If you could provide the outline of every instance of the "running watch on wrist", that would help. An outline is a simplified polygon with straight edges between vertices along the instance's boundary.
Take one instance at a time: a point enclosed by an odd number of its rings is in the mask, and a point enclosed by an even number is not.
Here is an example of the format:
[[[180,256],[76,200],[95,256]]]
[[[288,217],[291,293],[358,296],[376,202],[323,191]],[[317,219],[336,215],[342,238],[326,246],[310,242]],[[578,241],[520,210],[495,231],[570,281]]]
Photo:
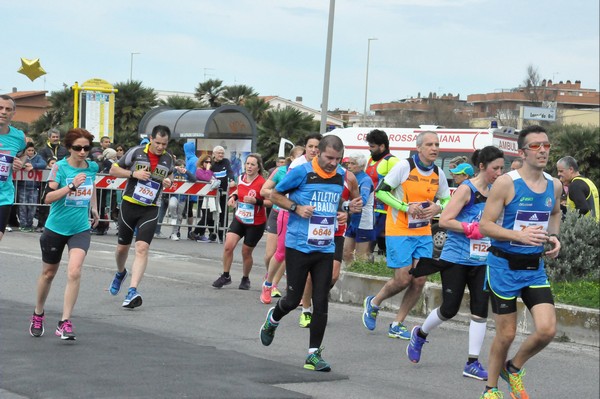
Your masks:
[[[289,206],[289,211],[291,212],[295,212],[297,207],[297,204],[296,203],[292,203],[290,207]]]
[[[77,188],[73,183],[69,183],[67,187],[72,191],[76,191],[77,189]]]

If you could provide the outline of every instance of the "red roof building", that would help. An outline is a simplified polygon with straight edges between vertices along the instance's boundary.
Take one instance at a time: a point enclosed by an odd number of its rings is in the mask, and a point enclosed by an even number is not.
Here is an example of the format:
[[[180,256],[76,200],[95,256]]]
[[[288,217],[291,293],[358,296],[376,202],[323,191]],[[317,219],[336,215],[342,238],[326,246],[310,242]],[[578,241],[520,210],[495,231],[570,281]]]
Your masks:
[[[50,103],[46,97],[47,91],[14,91],[10,93],[2,93],[8,95],[13,98],[16,104],[16,112],[13,121],[18,122],[32,123],[33,122],[43,115],[50,106]]]

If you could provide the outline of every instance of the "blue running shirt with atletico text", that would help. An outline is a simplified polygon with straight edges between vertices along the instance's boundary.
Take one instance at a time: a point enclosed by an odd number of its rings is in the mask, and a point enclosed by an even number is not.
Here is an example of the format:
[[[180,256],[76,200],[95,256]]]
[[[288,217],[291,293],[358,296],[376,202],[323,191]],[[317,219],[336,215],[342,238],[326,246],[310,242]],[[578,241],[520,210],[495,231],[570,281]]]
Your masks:
[[[274,189],[281,194],[289,194],[289,199],[299,205],[309,205],[315,207],[312,218],[303,218],[294,212],[290,212],[287,229],[286,240],[286,247],[295,249],[305,253],[319,252],[326,253],[335,253],[334,235],[337,223],[336,217],[344,182],[345,170],[339,166],[333,176],[328,177],[316,170],[311,161],[298,166],[290,171]]]

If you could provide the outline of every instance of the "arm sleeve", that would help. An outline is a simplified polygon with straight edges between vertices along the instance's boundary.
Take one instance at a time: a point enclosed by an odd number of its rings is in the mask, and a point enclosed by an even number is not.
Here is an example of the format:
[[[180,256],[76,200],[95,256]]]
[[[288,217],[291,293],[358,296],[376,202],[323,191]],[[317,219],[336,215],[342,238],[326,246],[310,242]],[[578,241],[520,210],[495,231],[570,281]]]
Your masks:
[[[447,179],[443,170],[439,168],[439,174],[440,179],[438,189],[436,196],[438,197],[442,211],[450,200],[450,191]]]
[[[408,204],[405,203],[397,199],[391,192],[387,191],[380,190],[376,192],[376,197],[386,204],[395,209],[397,209],[403,212],[408,212]]]
[[[399,160],[379,184],[376,190],[376,197],[386,204],[393,208],[404,212],[408,212],[408,204],[397,198],[393,193],[408,177],[410,166],[407,160]]]

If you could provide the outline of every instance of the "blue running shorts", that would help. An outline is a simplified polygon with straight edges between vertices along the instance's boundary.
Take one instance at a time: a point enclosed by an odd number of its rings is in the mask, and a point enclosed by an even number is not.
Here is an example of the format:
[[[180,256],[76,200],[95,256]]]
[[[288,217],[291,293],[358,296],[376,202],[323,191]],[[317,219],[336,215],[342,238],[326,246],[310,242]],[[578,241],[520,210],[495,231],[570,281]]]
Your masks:
[[[387,258],[387,266],[390,268],[400,268],[412,266],[413,259],[419,259],[423,257],[432,257],[433,251],[433,243],[432,236],[386,236]]]
[[[494,255],[488,252],[486,277],[484,286],[500,298],[509,300],[520,296],[523,289],[528,287],[534,288],[551,287],[542,261],[538,270],[511,270],[508,265],[508,260]]]

